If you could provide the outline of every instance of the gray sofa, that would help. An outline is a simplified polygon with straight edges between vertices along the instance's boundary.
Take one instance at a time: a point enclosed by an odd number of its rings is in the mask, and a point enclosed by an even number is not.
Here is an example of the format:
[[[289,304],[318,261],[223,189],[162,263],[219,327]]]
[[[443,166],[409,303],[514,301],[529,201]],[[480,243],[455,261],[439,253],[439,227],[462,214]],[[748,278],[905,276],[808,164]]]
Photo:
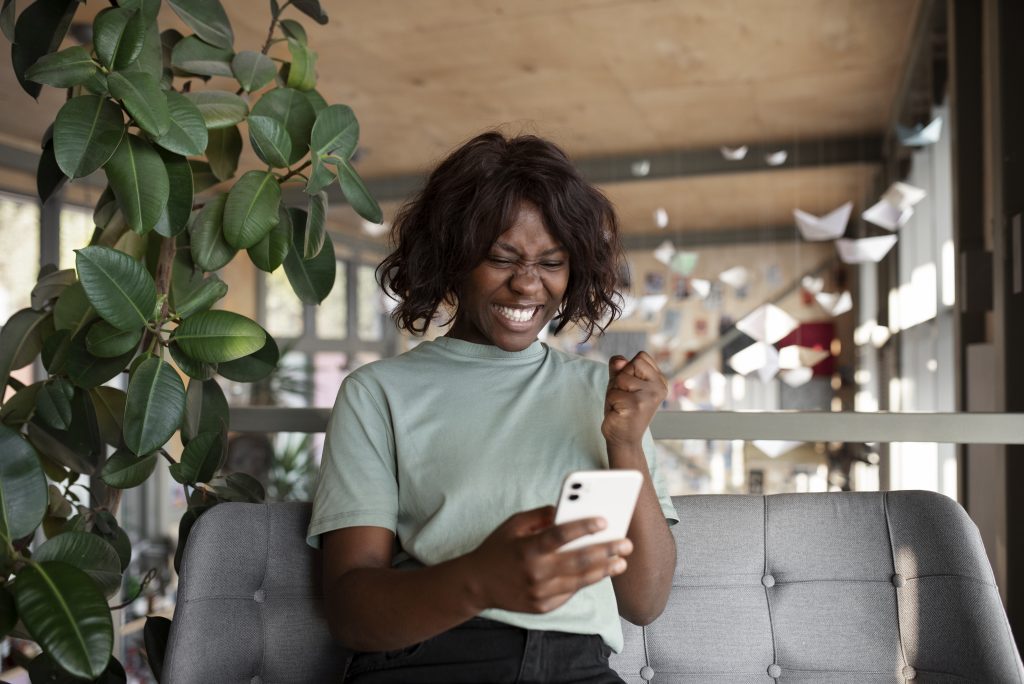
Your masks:
[[[946,497],[924,491],[753,496],[687,496],[674,499],[681,521],[673,530],[680,554],[670,603],[660,618],[644,629],[624,622],[626,649],[613,657],[613,665],[627,682],[906,682],[1024,682],[1024,672],[977,529],[960,506]],[[340,682],[347,654],[331,641],[322,612],[318,556],[304,544],[309,504],[223,504],[204,514],[193,529],[187,544],[162,681],[166,684]]]

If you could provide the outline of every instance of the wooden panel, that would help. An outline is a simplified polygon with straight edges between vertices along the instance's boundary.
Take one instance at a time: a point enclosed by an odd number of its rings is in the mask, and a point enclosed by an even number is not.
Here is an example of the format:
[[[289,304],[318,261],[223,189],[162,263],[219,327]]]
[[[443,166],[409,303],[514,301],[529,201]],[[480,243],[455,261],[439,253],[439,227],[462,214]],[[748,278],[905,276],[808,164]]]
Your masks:
[[[688,230],[702,230],[720,228],[774,227],[793,223],[792,210],[797,207],[820,216],[849,200],[855,201],[855,212],[863,209],[870,190],[874,166],[856,164],[822,168],[783,170],[753,173],[613,184],[603,188],[616,207],[624,233],[639,234],[659,232],[654,223],[653,213],[658,207],[666,208],[671,223],[663,232],[667,235]]]

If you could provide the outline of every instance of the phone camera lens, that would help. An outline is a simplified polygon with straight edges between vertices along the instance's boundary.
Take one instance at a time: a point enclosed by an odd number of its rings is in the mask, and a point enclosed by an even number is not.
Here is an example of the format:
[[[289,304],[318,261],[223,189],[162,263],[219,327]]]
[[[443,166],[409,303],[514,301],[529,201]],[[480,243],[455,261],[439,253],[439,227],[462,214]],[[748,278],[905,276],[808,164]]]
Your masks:
[[[578,494],[570,494],[568,498],[570,501],[574,501],[580,498]]]
[[[581,489],[582,488],[582,484],[578,482],[575,482],[571,484],[571,488],[575,490]]]

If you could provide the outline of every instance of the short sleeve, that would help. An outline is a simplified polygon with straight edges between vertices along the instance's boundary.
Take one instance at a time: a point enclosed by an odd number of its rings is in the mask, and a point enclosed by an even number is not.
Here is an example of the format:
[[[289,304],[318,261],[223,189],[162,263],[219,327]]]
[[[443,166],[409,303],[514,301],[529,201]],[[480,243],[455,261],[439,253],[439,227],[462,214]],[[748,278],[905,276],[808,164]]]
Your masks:
[[[356,526],[374,526],[396,531],[398,512],[398,493],[393,428],[384,406],[383,397],[378,398],[354,375],[349,375],[342,384],[328,424],[323,455],[314,493],[312,514],[307,533],[307,543],[314,548],[320,548],[320,534],[337,529]]]
[[[678,523],[679,519],[670,495],[667,484],[658,466],[656,446],[651,432],[648,428],[644,434],[642,445],[647,461],[648,467],[658,498],[663,513],[670,526]]]

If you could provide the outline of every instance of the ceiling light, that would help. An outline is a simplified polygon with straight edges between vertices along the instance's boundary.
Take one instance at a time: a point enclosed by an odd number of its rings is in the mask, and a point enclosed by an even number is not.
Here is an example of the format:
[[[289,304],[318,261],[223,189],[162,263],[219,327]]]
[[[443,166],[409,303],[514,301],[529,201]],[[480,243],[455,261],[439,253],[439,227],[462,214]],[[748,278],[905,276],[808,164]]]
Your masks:
[[[650,172],[650,160],[644,159],[632,163],[631,170],[632,175],[636,177],[646,177]]]

